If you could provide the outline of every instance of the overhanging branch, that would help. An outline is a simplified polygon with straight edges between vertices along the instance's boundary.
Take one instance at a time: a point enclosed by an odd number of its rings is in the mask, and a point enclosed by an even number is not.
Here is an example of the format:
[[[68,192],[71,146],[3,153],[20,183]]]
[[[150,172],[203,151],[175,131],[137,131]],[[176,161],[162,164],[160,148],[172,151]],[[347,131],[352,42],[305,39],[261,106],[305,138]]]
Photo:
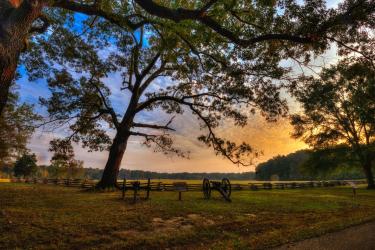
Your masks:
[[[135,30],[149,23],[147,20],[143,20],[137,23],[133,23],[130,19],[132,17],[127,17],[111,13],[108,13],[102,9],[96,4],[84,4],[69,0],[56,0],[52,5],[53,7],[62,8],[68,10],[85,14],[89,16],[99,16],[118,26],[122,28],[127,27],[133,30]]]
[[[148,128],[162,130],[169,130],[174,131],[176,130],[170,127],[169,126],[170,123],[168,123],[165,125],[157,125],[151,124],[137,123],[133,123],[132,127],[143,128]]]
[[[151,0],[136,0],[134,1],[147,12],[152,15],[171,20],[178,23],[184,20],[193,20],[201,23],[232,42],[243,47],[248,47],[256,43],[273,40],[283,40],[291,42],[304,44],[316,42],[317,37],[322,37],[335,27],[345,25],[350,26],[361,22],[367,17],[375,12],[375,5],[373,1],[359,0],[350,6],[343,12],[331,17],[320,25],[315,33],[313,34],[302,36],[298,34],[282,33],[277,33],[261,34],[261,35],[246,39],[241,38],[236,34],[223,26],[207,14],[207,10],[217,1],[209,1],[207,5],[208,8],[198,9],[190,9],[182,8],[174,9],[163,6]],[[237,20],[246,24],[242,19],[235,15],[234,16]]]

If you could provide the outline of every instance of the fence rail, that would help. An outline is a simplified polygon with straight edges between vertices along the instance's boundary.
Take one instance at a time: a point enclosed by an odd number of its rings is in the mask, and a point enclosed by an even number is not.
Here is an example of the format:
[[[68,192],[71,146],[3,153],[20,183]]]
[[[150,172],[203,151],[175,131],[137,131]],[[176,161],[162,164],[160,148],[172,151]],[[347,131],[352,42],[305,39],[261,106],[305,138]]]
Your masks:
[[[365,184],[367,182],[363,180],[338,180],[336,181],[318,181],[296,182],[249,182],[248,184],[244,184],[232,183],[232,190],[236,191],[247,190],[254,190],[252,191],[261,190],[284,189],[301,189],[306,188],[329,187],[349,185],[349,183],[361,184]],[[56,179],[46,178],[42,179],[32,178],[12,178],[10,182],[24,183],[45,184],[65,186],[69,187],[88,188],[94,188],[97,182],[93,180],[87,179]],[[150,182],[150,191],[175,191],[174,183],[164,183],[159,181],[155,182]],[[202,191],[202,184],[191,184],[187,183],[187,191]],[[130,181],[125,183],[126,188],[131,188],[132,185]],[[123,181],[117,181],[118,186],[123,187]]]

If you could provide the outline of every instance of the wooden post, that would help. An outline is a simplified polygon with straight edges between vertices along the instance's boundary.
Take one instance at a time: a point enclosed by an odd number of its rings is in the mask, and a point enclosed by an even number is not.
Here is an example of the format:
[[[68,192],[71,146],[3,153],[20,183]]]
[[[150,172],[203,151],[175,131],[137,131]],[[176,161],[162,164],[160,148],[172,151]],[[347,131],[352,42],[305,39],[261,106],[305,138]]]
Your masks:
[[[150,183],[151,181],[149,177],[148,179],[147,188],[147,192],[146,199],[149,199],[150,190],[151,186],[150,188]]]
[[[81,188],[84,188],[85,187],[86,179],[87,178],[83,179],[83,181],[81,183]]]
[[[136,187],[134,187],[134,193],[133,202],[136,203],[137,194],[137,190],[138,191]]]
[[[126,178],[124,177],[123,185],[122,190],[122,199],[125,199],[126,183]]]
[[[182,199],[182,192],[180,190],[179,195],[179,201],[183,200]]]

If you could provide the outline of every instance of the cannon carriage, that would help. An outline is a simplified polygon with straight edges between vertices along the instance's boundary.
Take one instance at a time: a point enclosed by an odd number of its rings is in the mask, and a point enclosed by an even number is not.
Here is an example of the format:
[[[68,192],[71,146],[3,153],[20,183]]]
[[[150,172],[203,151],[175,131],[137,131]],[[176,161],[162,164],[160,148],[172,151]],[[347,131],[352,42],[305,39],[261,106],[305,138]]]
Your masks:
[[[231,197],[231,192],[232,188],[229,179],[225,178],[222,179],[222,181],[210,181],[209,179],[205,178],[204,178],[202,186],[202,188],[205,200],[206,199],[210,199],[212,190],[215,190],[219,192],[226,201],[231,202],[230,195]]]

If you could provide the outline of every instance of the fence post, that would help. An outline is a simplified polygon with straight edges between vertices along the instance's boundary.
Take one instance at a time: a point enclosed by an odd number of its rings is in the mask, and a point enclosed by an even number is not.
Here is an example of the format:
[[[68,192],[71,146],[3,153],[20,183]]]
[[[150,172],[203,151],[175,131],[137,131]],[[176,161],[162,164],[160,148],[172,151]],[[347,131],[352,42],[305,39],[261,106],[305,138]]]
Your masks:
[[[137,195],[138,189],[137,191],[138,187],[137,186],[133,184],[134,191],[133,202],[136,203]]]
[[[151,186],[150,188],[150,181],[151,183],[150,178],[148,178],[147,188],[147,192],[146,199],[149,199],[150,190]]]
[[[125,199],[126,185],[126,179],[124,176],[122,191],[122,199]]]
[[[81,183],[81,188],[84,188],[85,187],[86,179],[86,177]]]

